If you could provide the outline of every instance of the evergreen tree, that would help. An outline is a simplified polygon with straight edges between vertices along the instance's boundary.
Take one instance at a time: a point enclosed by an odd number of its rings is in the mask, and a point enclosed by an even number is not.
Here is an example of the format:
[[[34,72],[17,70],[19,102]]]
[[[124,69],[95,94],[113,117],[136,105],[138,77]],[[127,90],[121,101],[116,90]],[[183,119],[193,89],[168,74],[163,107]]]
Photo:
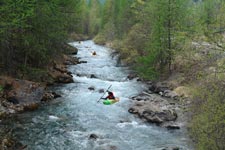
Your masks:
[[[100,30],[101,26],[101,2],[100,4],[99,0],[93,0],[89,2],[89,25],[90,23],[89,30],[90,28],[89,33],[89,35],[93,36],[97,34]]]
[[[20,67],[24,68],[29,67],[43,67],[53,56],[61,51],[61,45],[66,39],[67,33],[75,28],[71,23],[71,19],[79,16],[80,10],[76,9],[79,5],[79,0],[52,0],[48,1],[40,0],[2,0],[0,12],[1,16],[0,27],[0,34],[1,32],[0,41],[1,46],[0,53],[1,63],[3,63],[4,69],[9,72],[14,71],[12,74],[16,74],[15,71]]]
[[[145,70],[141,68],[148,68],[148,69],[144,71],[147,73],[143,73],[147,75],[147,74],[155,72],[156,75],[156,70],[160,70],[158,72],[162,71],[165,69],[171,69],[171,65],[175,51],[178,48],[181,41],[176,41],[179,40],[179,35],[182,31],[183,18],[185,18],[186,9],[185,8],[187,5],[187,1],[181,0],[154,0],[148,5],[148,9],[150,9],[151,28],[151,31],[150,38],[147,50],[147,56],[142,56],[145,57],[140,59],[140,63],[142,63],[147,64],[142,67],[139,68],[143,70]]]

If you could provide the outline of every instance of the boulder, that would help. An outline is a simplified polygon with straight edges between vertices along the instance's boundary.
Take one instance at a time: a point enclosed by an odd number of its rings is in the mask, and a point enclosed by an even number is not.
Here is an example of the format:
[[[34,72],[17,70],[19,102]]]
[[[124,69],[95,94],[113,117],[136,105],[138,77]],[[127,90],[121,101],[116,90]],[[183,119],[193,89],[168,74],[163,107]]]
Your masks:
[[[169,125],[165,126],[167,129],[172,130],[180,129],[180,126],[172,124],[173,125]]]
[[[63,58],[64,64],[75,65],[79,63],[79,59],[76,57],[69,56],[67,55],[63,55]]]
[[[31,81],[23,80],[8,78],[5,85],[4,96],[8,101],[14,104],[26,104],[40,102],[44,94],[45,86],[41,85],[42,84],[36,83]]]
[[[106,91],[103,89],[99,89],[98,93],[99,92],[100,93],[104,93]]]
[[[78,62],[79,64],[83,63],[87,63],[87,61],[80,61]]]
[[[149,90],[155,93],[164,92],[165,90],[169,90],[169,85],[165,82],[156,82],[158,83],[153,83],[149,86]]]
[[[60,95],[55,92],[50,92],[53,94],[54,98],[57,98],[62,96]]]
[[[163,150],[180,150],[180,148],[175,146],[173,147],[167,147],[161,149]]]
[[[62,46],[62,50],[63,49],[74,55],[77,55],[78,51],[78,49],[77,48],[70,45],[66,43],[65,42]]]
[[[128,112],[134,114],[138,114],[138,111],[134,108],[132,107],[128,109]]]
[[[94,88],[96,87],[92,86],[88,88],[89,90],[94,91],[96,89]]]
[[[169,98],[171,98],[175,100],[178,100],[179,98],[178,94],[174,91],[169,90],[165,90],[162,95],[163,96]]]
[[[6,117],[6,108],[3,106],[2,105],[0,102],[0,119]]]
[[[53,99],[54,99],[54,95],[50,92],[46,92],[43,96],[42,101],[49,101]]]
[[[21,150],[26,149],[27,145],[24,145],[16,140],[10,137],[5,137],[2,139],[0,139],[0,149],[3,150]]]
[[[151,94],[153,93],[150,92],[144,92],[136,96],[134,96],[133,95],[132,100],[141,101],[147,101],[152,100]]]
[[[2,98],[1,103],[5,110],[4,113],[9,114],[11,113],[22,112],[26,110],[34,110],[38,108],[38,104],[39,104],[44,94],[45,88],[45,86],[40,84],[41,83],[36,83],[31,81],[15,79],[7,77],[0,77],[0,80],[1,84],[4,88],[3,97],[5,98]]]
[[[138,75],[133,73],[134,74],[129,74],[127,77],[127,79],[131,80],[138,77]]]
[[[92,74],[91,73],[90,78],[97,78],[96,75]]]
[[[168,107],[167,108],[168,103],[163,101],[160,102],[156,100],[151,100],[153,101],[140,101],[135,103],[128,111],[129,112],[135,114],[137,114],[139,117],[144,119],[151,123],[155,123],[159,125],[165,122],[170,121],[175,121],[177,118],[177,114],[175,110]]]
[[[89,139],[96,140],[98,138],[100,138],[95,134],[90,134]]]
[[[67,67],[66,66],[62,64],[58,64],[54,61],[52,65],[54,67],[50,67],[49,69],[49,73],[48,73],[50,77],[52,77],[53,80],[57,83],[73,83],[74,81],[73,82],[73,77],[71,72],[67,71]],[[77,64],[78,62],[78,60],[74,60],[76,59],[65,55],[63,55],[63,59],[66,63],[67,62],[66,64],[68,64],[69,61],[70,63],[71,64]]]
[[[74,51],[73,53],[72,51],[72,55],[77,55],[78,51]]]
[[[74,82],[72,76],[66,73],[64,73],[54,70],[55,71],[51,71],[49,74],[55,81],[57,83],[73,83]]]
[[[192,93],[191,95],[191,91],[188,87],[184,86],[180,86],[176,88],[173,90],[176,94],[177,93],[178,96],[185,98],[191,97]]]
[[[117,147],[113,145],[110,145],[109,148],[109,150],[117,150]]]
[[[37,109],[38,109],[39,105],[38,103],[30,103],[32,104],[27,104],[23,106],[25,108],[22,110],[27,111],[33,111]]]
[[[57,82],[60,83],[73,83],[74,82],[72,77],[70,75],[66,74],[61,74],[61,75],[57,77]]]
[[[63,65],[55,64],[53,68],[58,71],[62,73],[67,73],[67,70],[65,66]]]
[[[49,92],[45,92],[45,95],[44,93],[43,97],[41,101],[49,101],[56,98],[60,97],[62,96],[54,92],[48,91]]]

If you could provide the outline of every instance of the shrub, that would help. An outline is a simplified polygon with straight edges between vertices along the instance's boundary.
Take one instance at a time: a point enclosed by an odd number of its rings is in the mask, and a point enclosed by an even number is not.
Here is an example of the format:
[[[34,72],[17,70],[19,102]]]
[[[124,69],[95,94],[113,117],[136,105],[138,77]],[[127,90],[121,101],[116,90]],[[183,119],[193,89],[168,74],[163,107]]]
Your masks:
[[[220,82],[208,82],[210,83],[205,83],[203,86],[196,88],[194,105],[193,106],[193,112],[194,112],[192,121],[191,122],[191,135],[192,133],[193,138],[196,142],[196,149],[201,150],[220,150],[225,149],[225,111],[225,86]]]

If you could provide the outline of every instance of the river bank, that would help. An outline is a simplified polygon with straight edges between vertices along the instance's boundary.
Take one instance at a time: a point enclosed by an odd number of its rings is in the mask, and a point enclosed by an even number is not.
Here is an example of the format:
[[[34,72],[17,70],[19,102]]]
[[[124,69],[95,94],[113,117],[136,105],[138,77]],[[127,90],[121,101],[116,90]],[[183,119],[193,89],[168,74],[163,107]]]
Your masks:
[[[75,65],[80,63],[79,59],[70,55],[76,55],[78,50],[70,45],[64,44],[64,48],[67,54],[61,54],[58,58],[54,60],[49,64],[48,63],[46,74],[40,78],[40,82],[27,80],[25,79],[20,79],[7,76],[0,76],[0,124],[1,131],[0,134],[0,142],[1,146],[0,149],[4,150],[11,149],[23,149],[27,147],[23,145],[12,137],[12,129],[8,128],[2,128],[2,124],[5,120],[12,119],[14,115],[23,113],[29,111],[34,111],[38,109],[42,104],[61,96],[53,91],[48,90],[48,86],[52,86],[55,84],[61,84],[72,83],[74,82],[71,73],[66,69],[70,65]]]

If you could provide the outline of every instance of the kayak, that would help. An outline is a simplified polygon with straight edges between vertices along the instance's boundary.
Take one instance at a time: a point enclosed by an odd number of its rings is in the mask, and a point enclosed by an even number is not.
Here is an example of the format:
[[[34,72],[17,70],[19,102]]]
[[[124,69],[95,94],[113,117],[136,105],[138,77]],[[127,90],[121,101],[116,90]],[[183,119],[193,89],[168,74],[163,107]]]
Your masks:
[[[117,102],[119,102],[119,98],[114,98],[116,99],[107,99],[103,101],[104,106],[105,105],[109,105],[113,104]]]

